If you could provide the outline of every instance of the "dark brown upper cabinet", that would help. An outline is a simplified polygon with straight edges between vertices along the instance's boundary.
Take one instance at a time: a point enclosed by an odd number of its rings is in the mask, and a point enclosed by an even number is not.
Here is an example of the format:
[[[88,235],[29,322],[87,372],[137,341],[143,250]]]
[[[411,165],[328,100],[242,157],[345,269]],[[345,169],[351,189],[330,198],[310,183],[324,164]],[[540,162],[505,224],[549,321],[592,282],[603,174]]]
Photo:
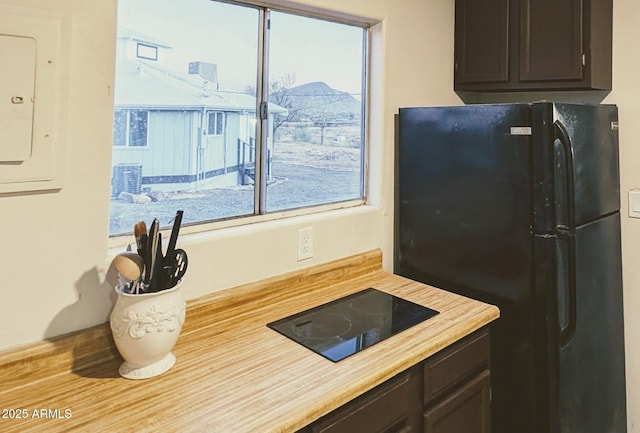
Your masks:
[[[466,91],[573,90],[611,90],[612,62],[612,0],[455,0],[455,60],[454,87],[456,91]]]

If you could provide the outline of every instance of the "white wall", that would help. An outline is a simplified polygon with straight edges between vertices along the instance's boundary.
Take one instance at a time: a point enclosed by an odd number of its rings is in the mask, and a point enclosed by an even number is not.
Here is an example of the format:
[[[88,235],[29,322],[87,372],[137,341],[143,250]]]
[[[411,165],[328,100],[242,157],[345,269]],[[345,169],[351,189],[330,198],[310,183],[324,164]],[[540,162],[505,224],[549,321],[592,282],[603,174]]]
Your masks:
[[[640,306],[640,220],[628,218],[628,191],[633,188],[640,188],[640,81],[638,73],[640,69],[640,59],[638,55],[638,42],[640,38],[640,4],[637,0],[614,0],[614,35],[613,90],[605,101],[619,105],[622,212],[623,279],[624,285],[627,394],[628,425],[630,433],[640,432],[640,314],[636,311]]]
[[[115,299],[104,274],[109,258],[107,237],[111,147],[112,92],[115,46],[115,0],[0,0],[0,3],[67,12],[70,18],[69,75],[66,176],[64,188],[55,193],[0,195],[0,270],[2,274],[0,312],[0,349],[35,341],[105,322]],[[453,0],[299,0],[303,4],[381,20],[375,30],[373,76],[371,199],[373,207],[279,220],[184,237],[180,243],[190,254],[190,267],[185,286],[186,296],[190,298],[247,282],[378,247],[384,249],[386,270],[392,267],[393,166],[394,116],[399,106],[460,104],[460,100],[452,91],[453,38]],[[636,263],[640,254],[640,221],[626,218],[626,192],[633,187],[640,187],[640,145],[636,141],[640,135],[640,61],[636,51],[640,35],[640,4],[635,0],[616,0],[614,22],[614,89],[605,101],[619,105],[623,204],[623,255],[626,313],[628,400],[630,433],[640,432],[640,345],[636,344],[640,327],[640,316],[633,313],[640,304],[640,266]],[[295,261],[295,229],[309,225],[314,227],[315,259],[301,264]]]

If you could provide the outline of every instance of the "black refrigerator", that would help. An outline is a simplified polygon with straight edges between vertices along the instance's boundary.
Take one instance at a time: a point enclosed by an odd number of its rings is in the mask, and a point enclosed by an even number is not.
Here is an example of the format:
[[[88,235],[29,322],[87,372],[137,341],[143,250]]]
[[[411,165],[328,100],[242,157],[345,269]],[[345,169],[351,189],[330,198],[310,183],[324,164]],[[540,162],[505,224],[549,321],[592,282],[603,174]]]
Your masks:
[[[414,108],[400,108],[397,120],[395,198],[394,273],[499,306],[501,316],[492,326],[491,343],[492,433],[626,433],[626,408],[621,255],[619,167],[617,106],[611,105],[580,105],[539,102],[533,103]]]

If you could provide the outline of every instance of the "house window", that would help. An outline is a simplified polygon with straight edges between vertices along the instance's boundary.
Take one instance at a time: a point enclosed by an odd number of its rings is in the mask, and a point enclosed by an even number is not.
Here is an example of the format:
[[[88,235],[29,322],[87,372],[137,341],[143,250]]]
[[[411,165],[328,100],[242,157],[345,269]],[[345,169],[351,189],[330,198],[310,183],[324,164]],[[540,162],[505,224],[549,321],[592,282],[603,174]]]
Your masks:
[[[129,112],[129,136],[128,145],[138,147],[147,145],[148,116],[148,111],[133,110]]]
[[[116,110],[114,114],[113,135],[113,146],[126,146],[127,142],[127,112],[122,110]]]
[[[148,112],[143,110],[116,110],[114,113],[113,138],[113,146],[120,146],[141,147],[147,145],[148,125]]]
[[[137,57],[150,60],[158,61],[158,47],[141,43],[137,43]]]
[[[344,206],[362,204],[365,200],[366,92],[368,25],[353,18],[347,23],[339,17],[316,15],[315,11],[291,10],[265,7],[263,1],[190,0],[186,3],[151,0],[118,0],[118,20],[112,165],[136,166],[136,182],[112,182],[109,232],[111,236],[130,235],[136,221],[158,218],[164,226],[169,226],[177,208],[184,210],[183,224],[196,224],[225,219],[269,214],[304,208],[307,213],[321,205]],[[135,204],[123,201],[119,189],[133,185],[133,194],[148,194],[155,201],[137,200]],[[145,146],[151,138],[154,143],[142,152],[131,152],[132,148]],[[128,29],[136,29],[134,39]],[[151,64],[141,58],[157,60]]]
[[[209,111],[207,114],[207,134],[212,135],[224,135],[224,112],[214,111]]]

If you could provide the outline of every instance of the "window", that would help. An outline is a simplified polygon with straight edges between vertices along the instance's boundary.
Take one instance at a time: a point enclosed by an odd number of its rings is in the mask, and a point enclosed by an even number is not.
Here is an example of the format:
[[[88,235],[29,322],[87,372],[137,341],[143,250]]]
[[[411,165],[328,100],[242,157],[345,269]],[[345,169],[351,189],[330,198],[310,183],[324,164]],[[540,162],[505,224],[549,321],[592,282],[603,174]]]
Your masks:
[[[113,173],[110,212],[110,235],[130,234],[136,221],[158,218],[167,227],[178,208],[184,210],[184,224],[194,224],[343,202],[364,203],[365,101],[368,28],[364,25],[248,4],[211,0],[118,0],[118,19],[113,142]]]
[[[224,132],[224,112],[220,112],[210,111],[207,117],[208,118],[207,133],[210,135],[222,135]]]
[[[113,143],[114,146],[128,146],[139,147],[147,145],[148,117],[148,112],[140,110],[116,110],[114,114]]]
[[[114,114],[113,137],[113,146],[126,146],[127,142],[127,112],[122,110],[116,110]]]
[[[158,60],[158,48],[150,45],[139,43],[137,45],[137,57],[150,60]]]

